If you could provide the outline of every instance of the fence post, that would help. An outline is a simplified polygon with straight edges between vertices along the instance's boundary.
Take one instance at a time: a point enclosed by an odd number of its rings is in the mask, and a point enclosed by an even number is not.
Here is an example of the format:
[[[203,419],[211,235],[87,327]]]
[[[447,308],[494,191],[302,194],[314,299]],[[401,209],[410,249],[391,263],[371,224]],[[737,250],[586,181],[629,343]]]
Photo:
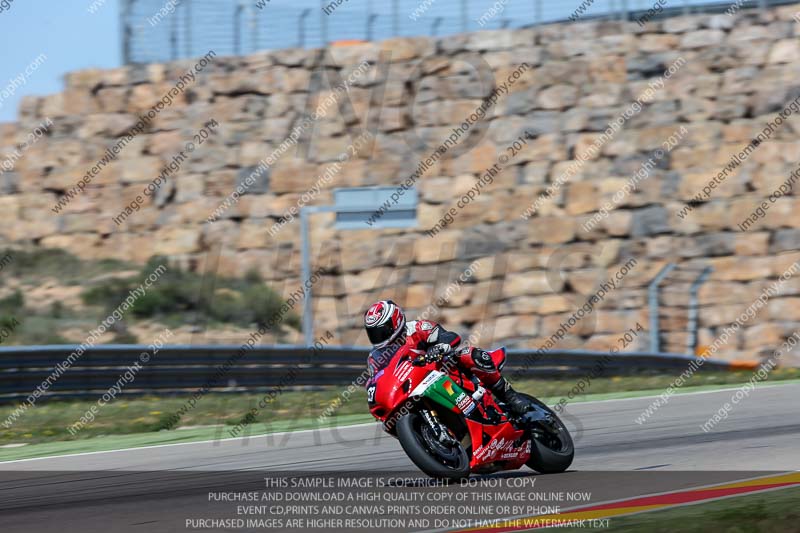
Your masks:
[[[132,0],[122,0],[122,3],[120,11],[120,28],[122,29],[120,37],[121,37],[122,63],[127,66],[131,61],[131,53],[130,49],[132,34],[129,21]]]
[[[327,47],[328,43],[327,26],[326,13],[324,9],[325,7],[325,0],[321,0],[320,5],[320,26],[322,45],[323,48]]]
[[[674,263],[669,263],[663,267],[651,282],[648,287],[648,295],[650,327],[650,350],[654,353],[659,353],[660,349],[660,342],[659,319],[658,313],[659,309],[658,287],[660,283],[676,266]]]
[[[313,209],[307,206],[300,208],[301,240],[301,284],[311,278],[310,251],[309,217]],[[306,346],[313,345],[314,336],[313,327],[313,311],[312,288],[308,286],[308,291],[305,293],[303,303],[302,327]]]
[[[374,23],[378,16],[378,14],[373,13],[369,13],[367,21],[366,38],[367,41],[373,41],[373,31]]]
[[[436,36],[439,27],[443,21],[443,17],[436,17],[433,23],[431,28],[431,32],[432,36]]]
[[[240,16],[244,7],[240,4],[238,4],[234,12],[233,31],[233,39],[234,55],[240,55],[241,49],[241,25]]]
[[[688,329],[687,350],[689,355],[695,355],[698,341],[698,336],[697,332],[698,328],[698,292],[700,285],[702,285],[711,273],[713,267],[707,266],[694,281],[690,287],[690,297],[688,315]]]
[[[190,57],[192,56],[192,12],[191,8],[192,2],[190,0],[186,2],[185,14],[184,18],[185,22],[185,47],[187,52],[187,56]]]
[[[311,8],[307,8],[302,11],[299,17],[298,22],[298,47],[302,48],[305,43],[305,19],[309,16],[311,12]]]
[[[250,52],[253,52],[259,49],[258,40],[259,36],[258,29],[258,19],[257,8],[253,5],[249,5],[247,8],[250,14],[249,21],[251,25],[251,43]]]
[[[172,60],[177,60],[179,55],[178,46],[178,37],[177,33],[178,31],[177,27],[178,19],[177,17],[172,17],[171,24],[170,38],[170,42],[172,54]]]

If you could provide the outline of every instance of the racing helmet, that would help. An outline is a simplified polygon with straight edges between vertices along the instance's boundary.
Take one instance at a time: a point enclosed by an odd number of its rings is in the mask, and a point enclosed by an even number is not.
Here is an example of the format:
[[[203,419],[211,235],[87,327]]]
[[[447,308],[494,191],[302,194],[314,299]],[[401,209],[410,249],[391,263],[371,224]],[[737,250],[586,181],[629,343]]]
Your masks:
[[[364,324],[369,339],[375,348],[384,348],[404,333],[406,318],[401,308],[391,300],[382,300],[373,304],[366,312],[364,316]]]

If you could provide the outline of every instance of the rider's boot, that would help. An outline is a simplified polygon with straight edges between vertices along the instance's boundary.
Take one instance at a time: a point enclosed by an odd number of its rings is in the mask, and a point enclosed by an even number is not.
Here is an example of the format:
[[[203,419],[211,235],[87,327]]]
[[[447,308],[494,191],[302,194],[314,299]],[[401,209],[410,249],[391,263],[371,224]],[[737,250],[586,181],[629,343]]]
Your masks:
[[[513,389],[506,379],[501,377],[490,389],[494,395],[506,405],[513,415],[517,416],[521,416],[531,409],[532,405],[529,399],[524,396]]]

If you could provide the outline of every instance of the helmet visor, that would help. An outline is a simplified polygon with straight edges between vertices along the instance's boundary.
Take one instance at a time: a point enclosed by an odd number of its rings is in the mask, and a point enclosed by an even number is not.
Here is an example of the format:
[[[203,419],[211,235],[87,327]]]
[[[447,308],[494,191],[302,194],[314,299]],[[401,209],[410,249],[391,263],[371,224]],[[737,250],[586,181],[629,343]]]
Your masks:
[[[385,324],[367,328],[368,338],[373,345],[381,344],[391,338],[395,331],[390,320]]]

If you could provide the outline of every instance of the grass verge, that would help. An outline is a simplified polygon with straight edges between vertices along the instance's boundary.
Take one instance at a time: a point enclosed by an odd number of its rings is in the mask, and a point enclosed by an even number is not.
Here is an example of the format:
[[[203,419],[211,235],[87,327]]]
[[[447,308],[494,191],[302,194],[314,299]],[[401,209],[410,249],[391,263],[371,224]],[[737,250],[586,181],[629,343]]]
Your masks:
[[[228,426],[216,426],[182,428],[178,430],[148,432],[123,435],[107,435],[78,440],[46,442],[27,446],[0,449],[0,462],[36,458],[92,452],[99,452],[153,446],[210,441],[216,441],[230,438]],[[375,420],[368,414],[341,416],[329,419],[323,425],[314,419],[300,419],[279,421],[271,424],[254,424],[249,432],[244,432],[243,436],[252,437],[249,439],[242,439],[242,447],[264,445],[264,435],[275,433],[290,432],[365,423]],[[280,445],[281,439],[277,438],[274,442]]]
[[[122,398],[101,408],[95,421],[74,437],[65,430],[95,403],[91,400],[46,402],[29,410],[9,429],[0,429],[0,461],[45,455],[168,443],[176,441],[205,440],[262,434],[275,431],[289,431],[318,427],[320,414],[338,398],[343,388],[327,388],[314,391],[286,391],[268,404],[241,433],[230,433],[243,420],[252,407],[256,407],[265,394],[206,395],[180,421],[178,430],[162,430],[165,423],[187,400],[182,397],[145,397],[126,400]],[[673,375],[596,378],[587,391],[593,394],[577,396],[574,402],[660,394],[674,379]],[[554,404],[564,397],[575,384],[575,379],[529,380],[517,382],[516,388]],[[323,424],[332,425],[366,422],[372,420],[366,409],[366,395],[360,388]],[[745,372],[728,373],[701,372],[692,377],[692,386],[679,389],[678,394],[745,383],[752,375]],[[797,379],[800,375],[797,369],[779,370],[771,372],[769,383]],[[14,406],[3,406],[0,410],[0,421],[5,421]],[[125,436],[131,436],[130,444]]]

